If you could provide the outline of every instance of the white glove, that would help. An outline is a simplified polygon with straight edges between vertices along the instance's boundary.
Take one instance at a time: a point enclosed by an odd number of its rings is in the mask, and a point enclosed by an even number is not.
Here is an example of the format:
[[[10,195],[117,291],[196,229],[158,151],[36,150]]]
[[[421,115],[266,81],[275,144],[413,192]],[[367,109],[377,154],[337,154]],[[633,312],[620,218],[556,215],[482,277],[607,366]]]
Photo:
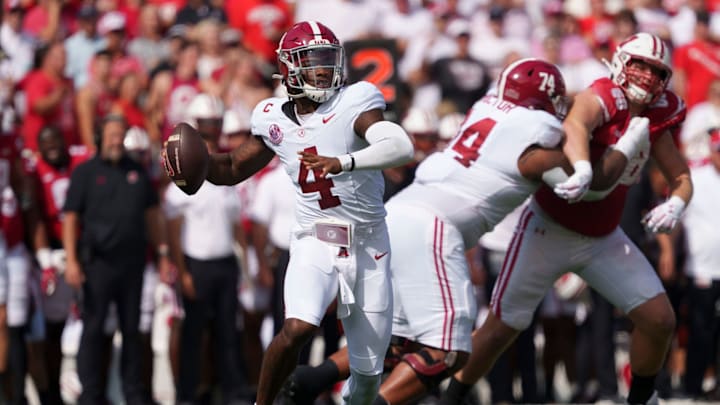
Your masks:
[[[638,116],[631,119],[627,129],[612,148],[619,151],[625,155],[628,160],[634,158],[638,153],[640,151],[648,148],[650,144],[649,135],[649,119],[645,117],[640,117]]]
[[[643,167],[649,157],[651,144],[649,138],[649,119],[645,117],[634,117],[631,120],[625,132],[622,136],[612,148],[619,151],[625,155],[627,159],[627,164],[623,173],[619,180],[619,184],[630,185],[637,183],[641,176]]]
[[[593,174],[591,164],[586,160],[575,162],[574,167],[574,172],[565,182],[557,184],[554,189],[554,191],[558,196],[571,202],[576,202],[582,199],[583,196],[589,189]]]
[[[652,210],[643,218],[642,222],[648,231],[655,233],[668,233],[675,227],[683,212],[686,204],[680,197],[673,196],[662,204],[656,207]]]
[[[643,167],[650,156],[650,144],[647,144],[647,146],[638,151],[636,155],[628,160],[627,164],[619,180],[619,184],[627,185],[631,185],[638,183],[643,171]]]

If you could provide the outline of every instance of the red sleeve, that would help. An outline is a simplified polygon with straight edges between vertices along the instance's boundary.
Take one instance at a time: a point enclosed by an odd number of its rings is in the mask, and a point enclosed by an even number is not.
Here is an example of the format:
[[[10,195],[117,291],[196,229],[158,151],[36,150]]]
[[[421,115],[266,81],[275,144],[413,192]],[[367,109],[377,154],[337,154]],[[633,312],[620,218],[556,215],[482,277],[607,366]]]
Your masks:
[[[594,25],[594,21],[593,17],[586,17],[578,20],[578,25],[580,30],[582,34],[592,34],[592,30]]]
[[[676,49],[673,54],[673,65],[674,69],[685,71],[687,70],[688,56],[688,50],[691,45],[685,45]]]
[[[600,102],[601,102],[604,114],[604,123],[608,122],[613,117],[620,111],[628,110],[627,101],[623,91],[608,78],[601,78],[592,83],[590,87],[598,97]]]
[[[35,104],[49,93],[50,84],[46,79],[39,74],[34,74],[25,81],[25,87],[24,85],[27,100],[26,104],[28,109],[28,113],[34,113],[33,108]]]
[[[652,143],[667,130],[670,130],[677,144],[680,126],[685,120],[687,110],[684,101],[674,93],[672,91],[666,90],[661,99],[651,106],[644,115],[650,119],[650,139]]]
[[[225,10],[228,20],[230,26],[241,31],[241,32],[245,32],[246,27],[245,16],[248,10],[251,6],[252,1],[245,0],[247,1],[225,1]]]

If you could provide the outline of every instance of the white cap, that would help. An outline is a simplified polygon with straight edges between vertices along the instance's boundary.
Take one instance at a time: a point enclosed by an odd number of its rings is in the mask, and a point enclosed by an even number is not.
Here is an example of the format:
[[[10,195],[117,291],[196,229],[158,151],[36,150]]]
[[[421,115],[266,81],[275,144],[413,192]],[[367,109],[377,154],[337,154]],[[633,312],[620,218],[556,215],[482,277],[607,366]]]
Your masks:
[[[126,21],[125,15],[119,12],[115,11],[111,11],[104,14],[98,21],[97,26],[97,30],[100,35],[104,35],[112,31],[123,30],[125,29]]]
[[[197,125],[197,119],[218,119],[223,118],[224,108],[222,101],[217,97],[204,93],[200,93],[194,97],[192,101],[188,105],[186,109],[186,115],[188,122],[192,125]]]
[[[250,114],[244,111],[228,110],[224,113],[223,121],[222,134],[231,134],[246,131],[250,132]]]
[[[127,130],[123,143],[126,150],[129,151],[145,151],[149,150],[150,146],[150,141],[148,133],[143,129],[137,126],[133,126]]]
[[[445,140],[449,140],[453,138],[457,134],[461,127],[461,126],[465,119],[464,115],[456,112],[445,115],[440,121],[438,131],[440,139]]]
[[[433,133],[438,131],[438,119],[436,114],[434,111],[416,107],[411,107],[402,121],[401,126],[410,134],[417,133],[415,134]]]
[[[457,37],[461,35],[471,35],[471,29],[470,24],[467,20],[460,18],[456,18],[451,21],[447,26],[446,30],[447,34],[453,37]]]

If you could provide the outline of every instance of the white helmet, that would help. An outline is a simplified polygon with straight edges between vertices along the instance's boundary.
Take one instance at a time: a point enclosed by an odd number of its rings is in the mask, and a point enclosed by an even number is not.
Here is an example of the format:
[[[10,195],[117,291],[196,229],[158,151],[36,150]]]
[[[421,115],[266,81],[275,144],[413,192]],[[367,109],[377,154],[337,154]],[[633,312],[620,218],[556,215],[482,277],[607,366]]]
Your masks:
[[[205,93],[201,93],[196,95],[187,107],[186,112],[186,116],[189,123],[197,128],[198,120],[207,119],[214,119],[219,120],[223,118],[224,108],[222,101],[218,98]]]
[[[457,113],[451,113],[446,115],[440,120],[438,133],[441,140],[448,141],[455,137],[461,128],[462,124],[465,120],[465,115],[455,112]]]
[[[126,150],[131,152],[134,151],[146,151],[150,149],[150,141],[148,133],[143,129],[137,126],[133,126],[127,130],[123,143]]]
[[[234,110],[227,110],[224,114],[223,119],[222,134],[227,135],[245,131],[250,132],[250,118],[248,113],[243,110],[242,112]]]
[[[628,99],[633,102],[641,104],[652,104],[664,91],[672,74],[671,56],[668,48],[664,42],[656,36],[646,33],[636,33],[618,45],[612,57],[612,61],[608,66],[611,72],[611,79],[619,86],[623,88]],[[640,60],[662,71],[660,75],[653,74],[649,75],[641,71],[629,67],[631,61]]]
[[[584,280],[575,273],[570,272],[564,274],[554,282],[554,290],[558,297],[564,300],[571,300],[579,298],[583,291],[586,289],[587,285]]]
[[[402,121],[401,125],[409,134],[428,134],[437,133],[439,124],[437,115],[434,111],[416,107],[411,107]]]

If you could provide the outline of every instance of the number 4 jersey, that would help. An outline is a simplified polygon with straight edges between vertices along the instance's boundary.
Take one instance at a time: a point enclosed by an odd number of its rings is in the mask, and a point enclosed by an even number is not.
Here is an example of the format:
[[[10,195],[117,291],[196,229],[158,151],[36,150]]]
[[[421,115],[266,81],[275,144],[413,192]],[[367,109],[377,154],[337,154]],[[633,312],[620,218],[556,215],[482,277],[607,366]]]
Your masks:
[[[356,134],[353,129],[356,118],[365,111],[385,108],[384,99],[375,86],[367,82],[359,82],[343,88],[332,98],[319,106],[315,113],[299,117],[294,110],[294,104],[285,98],[270,98],[259,103],[253,112],[251,123],[253,134],[261,137],[264,143],[276,153],[296,188],[296,221],[303,228],[309,228],[317,219],[331,217],[340,218],[358,225],[372,225],[383,221],[385,216],[383,200],[384,181],[380,170],[359,170],[330,175],[323,179],[319,177],[320,170],[308,170],[300,164],[298,152],[303,151],[327,157],[335,157],[362,149],[368,146],[367,142]]]
[[[521,175],[517,166],[518,159],[529,146],[534,145],[549,148],[558,146],[563,137],[562,124],[556,117],[544,111],[527,109],[493,96],[487,96],[474,104],[456,136],[444,151],[433,154],[420,164],[413,184],[395,196],[393,200],[422,205],[433,210],[443,219],[451,222],[462,234],[466,248],[475,245],[482,234],[489,231],[511,211],[522,203],[539,187],[539,183],[527,179]]]

